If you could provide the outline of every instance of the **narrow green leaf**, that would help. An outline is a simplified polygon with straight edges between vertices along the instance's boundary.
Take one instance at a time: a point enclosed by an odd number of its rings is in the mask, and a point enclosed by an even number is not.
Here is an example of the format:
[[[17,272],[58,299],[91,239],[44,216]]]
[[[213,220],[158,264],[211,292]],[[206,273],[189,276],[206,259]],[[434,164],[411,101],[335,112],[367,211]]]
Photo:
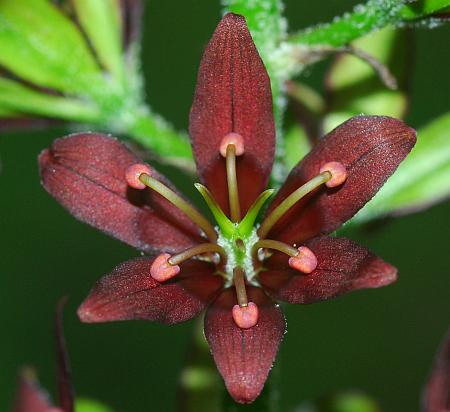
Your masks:
[[[360,223],[391,214],[404,214],[420,210],[430,206],[450,196],[450,113],[447,113],[418,131],[418,142],[412,152],[374,198],[356,215],[352,222]]]
[[[397,82],[397,90],[388,89],[374,68],[360,58],[347,54],[338,57],[330,68],[327,78],[329,112],[324,120],[324,127],[325,131],[331,130],[349,118],[362,113],[367,114],[386,115],[398,118],[402,118],[405,114],[407,107],[407,97],[406,92],[409,75],[409,65],[411,58],[411,48],[407,46],[410,39],[410,33],[406,30],[390,28],[384,28],[352,43],[352,47],[359,49],[372,56],[380,67],[387,68]]]
[[[0,103],[1,107],[14,111],[48,117],[53,117],[77,121],[94,122],[100,114],[96,106],[91,103],[73,98],[67,98],[46,94],[30,88],[15,81],[4,78],[0,78]]]
[[[85,95],[93,92],[94,86],[99,87],[103,86],[101,72],[82,35],[73,22],[68,19],[63,13],[47,0],[1,0],[0,5],[0,64],[20,77],[44,87],[53,88],[64,92]]]
[[[75,412],[113,412],[113,410],[107,406],[95,400],[84,398],[77,398],[75,404]]]
[[[87,34],[92,45],[95,50],[100,61],[105,67],[120,82],[124,82],[124,69],[122,53],[122,25],[120,5],[119,0],[105,0],[101,1],[95,0],[72,0],[81,25],[84,30]]]

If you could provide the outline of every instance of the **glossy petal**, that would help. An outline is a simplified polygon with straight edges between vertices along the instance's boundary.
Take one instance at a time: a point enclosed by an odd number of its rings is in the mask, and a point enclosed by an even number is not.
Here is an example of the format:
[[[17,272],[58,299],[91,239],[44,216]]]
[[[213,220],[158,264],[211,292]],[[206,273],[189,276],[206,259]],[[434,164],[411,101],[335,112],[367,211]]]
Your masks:
[[[172,324],[189,320],[202,311],[210,300],[214,298],[223,285],[223,278],[213,275],[214,267],[206,262],[194,261],[189,261],[182,264],[180,274],[173,279],[161,284],[150,276],[150,268],[154,258],[143,257],[124,262],[115,268],[112,272],[99,280],[78,310],[78,315],[83,322],[102,322],[138,319]]]
[[[331,189],[324,186],[320,188],[313,194],[299,202],[276,224],[268,236],[289,243],[300,243],[318,234],[326,234],[332,232],[349,219],[370,200],[407,155],[416,142],[416,132],[399,120],[381,116],[359,116],[349,120],[329,133],[292,171],[271,205],[269,211],[296,189],[319,173],[320,167],[327,162],[334,161],[340,162],[346,167],[348,175],[346,182],[341,186]]]
[[[154,252],[163,249],[170,252],[176,251],[192,246],[199,241],[198,228],[181,212],[157,193],[147,189],[141,191],[130,188],[125,181],[125,170],[132,164],[140,161],[119,140],[100,134],[82,133],[55,140],[50,149],[44,150],[39,157],[39,162],[43,187],[71,213],[77,218],[145,252]],[[164,178],[155,172],[155,176],[166,183]]]
[[[266,70],[254,44],[243,17],[229,13],[222,19],[205,51],[200,66],[194,100],[190,116],[190,132],[198,172],[205,184],[226,212],[229,207],[224,158],[218,153],[222,138],[230,132],[238,133],[243,137],[245,154],[237,158],[237,170],[239,191],[242,211],[246,211],[267,184],[273,162],[275,142],[275,134],[270,83]]]
[[[307,304],[329,299],[354,290],[369,288],[376,288],[388,285],[397,279],[397,272],[396,268],[385,262],[366,249],[350,240],[342,238],[327,237],[323,236],[312,240],[306,243],[316,256],[318,261],[318,267],[309,274],[303,274],[290,268],[287,263],[288,259],[285,255],[278,254],[269,259],[267,263],[269,270],[260,274],[259,279],[263,287],[267,290],[277,299],[296,304]]]
[[[262,390],[274,360],[286,328],[284,317],[280,308],[268,298],[260,288],[248,287],[249,300],[257,304],[259,308],[259,319],[257,324],[249,329],[240,329],[232,319],[232,308],[237,302],[234,289],[226,289],[208,309],[205,318],[205,334],[210,346],[213,357],[230,394],[237,402],[244,403],[253,402]]]
[[[436,357],[433,368],[425,389],[423,404],[423,410],[426,412],[446,412],[450,411],[450,330],[449,330]]]
[[[62,412],[62,410],[55,408],[53,408],[47,393],[40,388],[34,376],[34,373],[30,370],[26,370],[19,376],[19,385],[15,401],[13,412]]]

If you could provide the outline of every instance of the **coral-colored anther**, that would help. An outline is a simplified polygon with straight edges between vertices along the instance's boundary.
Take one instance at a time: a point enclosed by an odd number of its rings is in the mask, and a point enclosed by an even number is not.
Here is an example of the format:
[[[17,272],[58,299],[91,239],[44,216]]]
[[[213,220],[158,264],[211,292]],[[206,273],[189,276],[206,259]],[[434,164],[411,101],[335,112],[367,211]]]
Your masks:
[[[342,163],[333,161],[325,164],[320,168],[320,173],[327,171],[331,172],[332,177],[329,181],[325,183],[327,187],[332,188],[340,185],[344,183],[347,178],[347,172],[345,167]]]
[[[288,262],[289,266],[301,272],[308,274],[312,272],[316,269],[318,263],[315,255],[308,247],[302,246],[298,248],[299,253],[296,257],[291,257]]]
[[[237,304],[233,306],[232,313],[233,319],[238,327],[244,329],[248,329],[256,325],[258,321],[259,314],[259,310],[257,305],[252,302],[248,302],[248,306],[240,306]]]
[[[150,273],[153,278],[159,282],[163,282],[168,280],[177,275],[180,271],[180,266],[176,265],[172,265],[167,261],[170,259],[171,255],[167,253],[164,253],[158,256],[157,256],[152,265],[150,269]]]
[[[147,174],[151,176],[151,170],[149,166],[145,164],[133,164],[126,170],[125,177],[128,185],[136,189],[144,189],[147,187],[139,180],[140,174]]]
[[[239,134],[234,132],[230,132],[232,133],[229,133],[223,137],[220,146],[220,152],[223,157],[226,157],[226,154],[228,145],[233,144],[235,147],[235,154],[236,156],[240,156],[245,153],[244,152],[244,141],[243,137]]]

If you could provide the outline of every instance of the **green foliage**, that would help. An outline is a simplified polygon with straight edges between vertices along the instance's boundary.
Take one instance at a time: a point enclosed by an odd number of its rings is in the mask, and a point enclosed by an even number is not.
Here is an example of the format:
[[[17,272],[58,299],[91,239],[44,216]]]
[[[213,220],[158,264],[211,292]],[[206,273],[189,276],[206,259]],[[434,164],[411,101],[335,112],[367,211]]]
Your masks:
[[[92,0],[73,0],[73,4],[81,25],[87,34],[100,61],[115,77],[120,83],[124,82],[125,70],[123,66],[122,49],[122,37],[123,39],[121,14],[119,0],[106,0],[102,1]]]
[[[32,83],[36,88],[0,76],[0,117],[31,115],[57,118],[75,122],[87,123],[108,132],[118,134],[129,134],[146,147],[161,156],[166,156],[166,160],[184,166],[192,164],[190,146],[184,134],[177,133],[170,124],[153,112],[142,100],[142,81],[132,58],[123,51],[122,15],[119,2],[115,0],[96,1],[90,0],[75,0],[66,6],[73,6],[84,34],[70,17],[48,0],[3,0],[0,4],[0,64],[22,80]],[[127,45],[134,51],[134,45]],[[90,45],[96,54],[91,53]]]
[[[23,111],[35,115],[50,116],[58,118],[88,122],[94,121],[99,114],[97,107],[89,102],[85,102],[80,99],[74,98],[66,98],[42,93],[13,80],[0,77],[0,107],[4,106],[6,112],[4,112],[5,116],[10,116],[13,112],[11,110],[17,109],[17,112]]]
[[[409,77],[411,57],[411,48],[407,46],[410,41],[410,33],[406,30],[390,28],[386,28],[370,34],[352,43],[355,49],[362,50],[376,60],[377,64],[388,70],[396,78],[397,89],[388,89],[380,76],[368,63],[361,58],[350,54],[341,55],[337,58],[329,71],[326,81],[327,89],[329,93],[327,113],[324,123],[324,130],[328,132],[350,117],[361,114],[384,115],[400,118],[404,117],[407,107],[407,99],[406,90]]]
[[[396,215],[419,210],[436,203],[450,196],[450,113],[447,113],[418,131],[418,142],[411,153],[373,199],[357,214],[353,221],[359,223],[383,216],[395,214]]]
[[[24,79],[42,86],[52,88],[63,92],[87,95],[91,93],[93,85],[100,87],[107,87],[102,78],[100,69],[88,48],[81,34],[72,22],[47,0],[27,0],[26,2],[14,0],[3,0],[0,5],[0,64]]]

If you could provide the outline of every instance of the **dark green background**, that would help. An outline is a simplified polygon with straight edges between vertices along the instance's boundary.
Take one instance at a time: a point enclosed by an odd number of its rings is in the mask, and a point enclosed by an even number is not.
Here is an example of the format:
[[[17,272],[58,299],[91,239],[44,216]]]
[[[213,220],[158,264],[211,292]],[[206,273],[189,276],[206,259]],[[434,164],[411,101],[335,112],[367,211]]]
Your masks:
[[[24,364],[36,365],[44,386],[54,391],[54,358],[52,334],[53,311],[57,300],[64,294],[70,295],[65,324],[77,391],[82,396],[95,397],[108,403],[118,411],[173,411],[175,407],[177,378],[185,358],[193,323],[170,327],[162,325],[134,322],[84,326],[76,318],[75,309],[98,278],[120,262],[137,255],[136,251],[76,221],[40,188],[35,156],[55,138],[65,133],[62,128],[50,131],[2,133],[0,140],[1,173],[0,178],[0,328],[0,411],[7,411],[14,393],[16,371]],[[445,203],[420,214],[395,220],[373,230],[350,234],[400,269],[400,281],[394,285],[380,290],[361,291],[323,304],[286,308],[289,329],[277,359],[280,374],[281,410],[287,412],[303,401],[336,390],[358,387],[379,400],[385,412],[418,411],[421,389],[428,373],[436,347],[447,329],[449,318],[450,254],[448,230],[450,226],[450,203]],[[202,50],[219,19],[220,8],[215,0],[152,1],[145,12],[143,58],[149,100],[154,108],[176,124],[177,128],[186,128],[196,72]],[[409,124],[419,127],[449,109],[450,63],[448,48],[450,31],[448,27],[429,31],[417,29],[416,53]],[[290,0],[286,8],[291,28],[298,29],[333,17],[347,10],[354,2],[338,0],[306,1]],[[323,64],[311,70],[306,81],[317,86],[323,73]]]

